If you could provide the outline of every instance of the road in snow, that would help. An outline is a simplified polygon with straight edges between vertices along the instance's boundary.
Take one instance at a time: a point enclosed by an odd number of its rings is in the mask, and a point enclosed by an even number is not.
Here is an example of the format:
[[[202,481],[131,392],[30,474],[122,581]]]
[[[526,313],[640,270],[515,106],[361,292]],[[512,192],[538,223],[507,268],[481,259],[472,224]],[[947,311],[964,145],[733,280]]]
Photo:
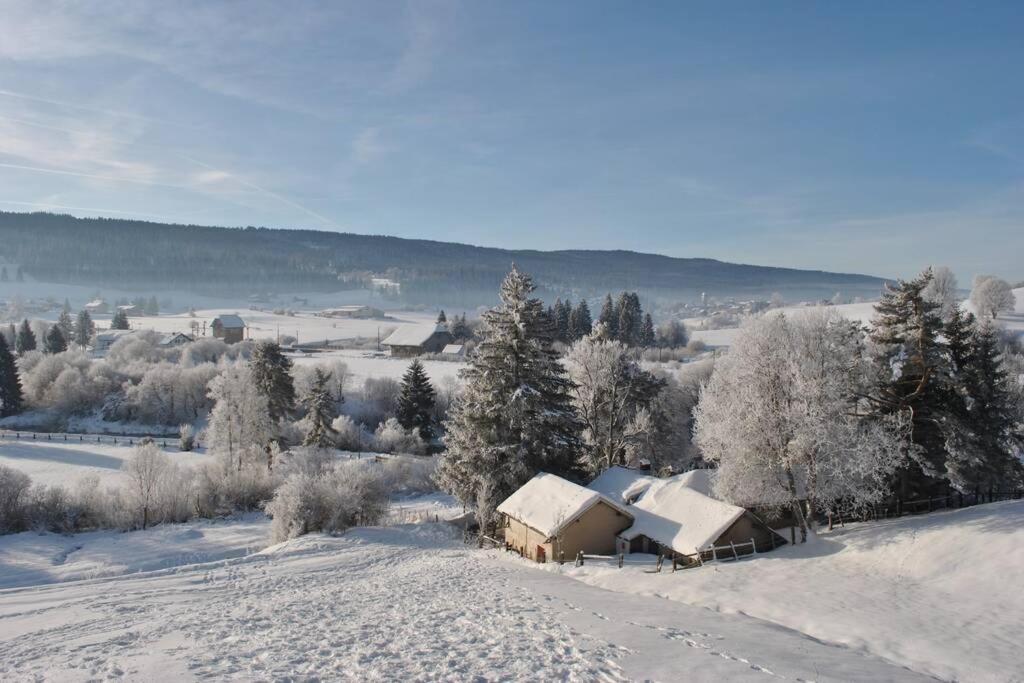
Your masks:
[[[0,678],[7,680],[184,680],[197,679],[460,680],[479,679],[608,680],[925,680],[919,674],[854,650],[824,645],[801,634],[741,616],[721,614],[656,598],[613,593],[540,570],[500,553],[465,548],[443,524],[355,530],[342,537],[309,536],[245,557],[121,577],[0,591]]]

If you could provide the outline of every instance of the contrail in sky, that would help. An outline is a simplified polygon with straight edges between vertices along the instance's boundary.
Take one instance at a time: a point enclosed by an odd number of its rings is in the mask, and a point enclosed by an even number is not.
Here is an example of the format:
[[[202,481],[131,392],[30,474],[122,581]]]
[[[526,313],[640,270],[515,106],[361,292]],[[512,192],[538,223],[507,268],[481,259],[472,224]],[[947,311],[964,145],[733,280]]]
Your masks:
[[[178,189],[192,190],[196,189],[187,185],[167,183],[134,178],[110,176],[73,171],[6,163],[0,163],[0,168],[6,168],[52,174],[63,175],[115,182],[123,182],[150,186],[163,187]]]

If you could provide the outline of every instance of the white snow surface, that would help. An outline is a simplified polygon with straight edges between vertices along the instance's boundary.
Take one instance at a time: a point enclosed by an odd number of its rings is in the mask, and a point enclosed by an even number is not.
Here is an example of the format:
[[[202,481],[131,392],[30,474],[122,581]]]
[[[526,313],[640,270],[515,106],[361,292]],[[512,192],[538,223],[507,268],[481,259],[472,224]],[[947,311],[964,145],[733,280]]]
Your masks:
[[[596,491],[583,487],[552,474],[543,472],[536,475],[499,505],[497,511],[523,523],[548,537],[552,537],[563,527],[595,504],[602,500],[612,506],[626,511],[622,506],[606,498]]]
[[[875,656],[940,680],[993,682],[1020,681],[1024,670],[1024,650],[1020,643],[1021,616],[1024,607],[1024,501],[1009,501],[923,516],[849,525],[820,535],[805,545],[790,546],[735,562],[721,562],[675,573],[651,573],[655,559],[650,555],[649,566],[627,566],[622,569],[592,561],[578,568],[545,565],[548,569],[606,589],[639,595],[656,596],[725,614],[750,616],[820,641]]]
[[[448,331],[444,325],[434,323],[430,324],[417,323],[419,324],[404,324],[400,326],[385,339],[382,341],[382,345],[413,346],[418,346],[422,344],[437,332]]]
[[[101,484],[119,484],[127,480],[121,469],[123,462],[130,457],[133,447],[123,445],[36,440],[14,440],[6,438],[0,440],[0,464],[19,470],[29,475],[34,483],[73,485],[79,479],[86,475],[98,475]],[[187,467],[195,467],[212,459],[204,451],[180,452],[175,449],[166,449],[174,462]]]
[[[856,649],[825,645],[796,632],[737,615],[725,615],[671,601],[606,591],[545,571],[498,551],[481,551],[461,543],[447,525],[426,524],[352,530],[341,537],[311,535],[247,555],[122,576],[0,590],[0,677],[4,680],[101,680],[174,681],[201,680],[506,680],[623,681],[628,680],[761,681],[773,679],[832,681],[919,681],[927,677]],[[131,541],[113,552],[131,553]]]
[[[691,488],[688,480],[676,477],[653,481],[640,498],[628,508],[636,520],[630,528],[622,532],[621,537],[630,540],[639,536],[646,536],[681,553],[693,553],[711,544],[738,519],[745,513],[744,509],[712,498]]]

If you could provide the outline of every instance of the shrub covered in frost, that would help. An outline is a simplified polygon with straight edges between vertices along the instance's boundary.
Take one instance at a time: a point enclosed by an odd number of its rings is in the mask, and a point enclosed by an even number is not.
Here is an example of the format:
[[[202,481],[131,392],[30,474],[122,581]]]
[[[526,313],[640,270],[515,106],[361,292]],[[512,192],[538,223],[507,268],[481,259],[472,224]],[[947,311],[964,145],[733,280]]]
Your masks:
[[[374,435],[374,449],[383,453],[399,453],[419,455],[425,454],[428,446],[415,429],[408,430],[401,426],[397,419],[393,417],[379,425]]]

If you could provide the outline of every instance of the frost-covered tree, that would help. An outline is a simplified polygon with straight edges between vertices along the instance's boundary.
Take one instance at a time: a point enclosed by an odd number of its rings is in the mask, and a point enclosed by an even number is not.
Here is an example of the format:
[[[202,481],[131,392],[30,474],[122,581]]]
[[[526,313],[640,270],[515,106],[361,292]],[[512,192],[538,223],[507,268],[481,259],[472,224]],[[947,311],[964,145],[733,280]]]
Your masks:
[[[294,383],[291,373],[293,363],[283,353],[280,346],[276,342],[265,340],[257,343],[253,350],[250,362],[252,378],[256,390],[265,397],[271,419],[276,423],[286,418],[294,411],[296,398]]]
[[[456,341],[462,341],[470,339],[472,337],[472,333],[467,322],[465,312],[461,316],[457,315],[453,317],[450,327],[450,332]]]
[[[689,333],[684,323],[680,320],[672,320],[663,324],[657,329],[656,338],[656,342],[659,347],[666,348],[681,348],[686,346],[689,341]]]
[[[415,429],[423,440],[429,442],[434,438],[433,414],[435,403],[435,391],[426,373],[422,363],[418,360],[413,360],[402,378],[401,391],[398,402],[397,420],[405,429]]]
[[[437,324],[447,324],[448,320],[444,310],[440,310],[440,311],[436,321]]]
[[[127,315],[124,310],[119,308],[112,316],[110,325],[110,329],[115,330],[126,330],[130,329],[130,323]]]
[[[7,417],[21,412],[23,401],[22,392],[17,365],[4,336],[0,334],[0,417]]]
[[[534,285],[530,277],[514,267],[501,285],[499,306],[483,314],[482,340],[464,373],[465,387],[453,406],[447,422],[446,450],[439,467],[439,478],[445,489],[454,494],[464,503],[475,505],[480,491],[487,489],[493,493],[489,498],[497,504],[539,471],[574,476],[581,447],[580,434],[581,425],[572,407],[569,382],[553,348],[551,324],[540,300],[532,296]]]
[[[74,341],[79,347],[84,348],[88,346],[95,332],[95,325],[88,311],[84,310],[79,312],[76,320],[73,337]]]
[[[950,318],[954,310],[958,308],[957,280],[952,270],[946,266],[932,266],[932,279],[923,291],[923,297],[938,305],[940,317],[945,321]]]
[[[159,302],[155,296],[151,296],[146,302],[143,310],[146,316],[155,316],[159,315],[160,309]]]
[[[19,327],[16,340],[16,350],[19,356],[24,354],[37,348],[37,340],[36,336],[32,330],[28,320],[24,319]]]
[[[736,504],[790,509],[799,522],[803,541],[816,513],[831,513],[840,503],[869,505],[888,494],[890,478],[902,459],[897,420],[888,421],[866,418],[862,396],[872,377],[857,327],[833,314],[823,313],[791,318],[776,313],[753,321],[742,328],[728,354],[719,361],[708,384],[703,388],[695,414],[697,442],[707,460],[717,465],[716,492]]]
[[[223,457],[227,468],[240,471],[245,464],[267,460],[268,468],[273,465],[269,460],[269,445],[274,434],[266,395],[256,390],[250,367],[242,365],[227,368],[209,383],[209,397],[214,401],[209,420],[207,440],[211,451]]]
[[[586,448],[588,470],[595,475],[615,465],[636,464],[627,462],[631,442],[646,430],[654,428],[649,415],[644,417],[641,424],[634,422],[640,411],[647,411],[665,383],[642,369],[623,343],[601,339],[592,334],[573,345],[566,358],[566,365],[572,386],[573,403],[584,427],[582,434]]]
[[[593,323],[589,307],[585,299],[581,299],[570,315],[569,328],[572,341],[577,341],[590,334],[593,327]]]
[[[44,339],[44,352],[52,354],[61,353],[67,350],[67,342],[63,334],[59,324],[50,327]]]
[[[970,300],[979,316],[984,316],[995,319],[1000,312],[1011,311],[1015,308],[1016,300],[1011,287],[1005,280],[988,275],[983,275],[975,278]]]
[[[337,416],[336,405],[329,388],[331,374],[318,367],[314,371],[314,375],[310,389],[303,397],[302,403],[307,412],[306,419],[309,424],[309,428],[304,438],[303,445],[321,448],[334,447],[332,422]]]
[[[618,316],[616,329],[617,333],[616,339],[628,346],[639,346],[641,341],[643,321],[643,315],[638,295],[634,292],[623,292],[619,297],[616,304],[616,309]]]
[[[152,512],[157,499],[161,484],[173,466],[169,458],[152,442],[136,447],[122,467],[128,479],[130,491],[139,510],[142,529],[146,529],[149,524]]]

